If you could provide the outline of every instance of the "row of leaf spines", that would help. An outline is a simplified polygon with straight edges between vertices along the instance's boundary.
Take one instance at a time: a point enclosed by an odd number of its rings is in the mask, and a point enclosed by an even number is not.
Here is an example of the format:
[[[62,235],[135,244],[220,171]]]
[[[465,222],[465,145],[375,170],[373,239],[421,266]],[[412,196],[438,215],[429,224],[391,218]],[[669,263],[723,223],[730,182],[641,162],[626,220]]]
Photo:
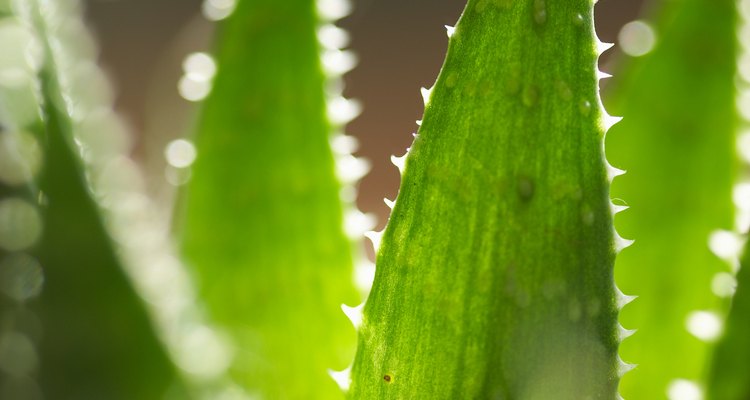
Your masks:
[[[325,84],[327,115],[331,130],[330,144],[333,154],[337,177],[340,184],[339,195],[343,208],[343,231],[352,242],[354,268],[353,273],[354,283],[363,298],[360,304],[353,306],[341,304],[342,311],[352,324],[355,331],[359,332],[365,300],[371,289],[375,266],[367,257],[362,248],[362,240],[366,238],[370,240],[376,253],[381,233],[372,230],[377,222],[374,215],[362,212],[356,205],[359,182],[372,170],[369,160],[354,155],[360,147],[358,139],[345,133],[345,126],[358,117],[362,111],[362,104],[354,99],[347,98],[343,95],[344,87],[343,76],[355,68],[358,62],[356,54],[346,48],[350,45],[350,37],[347,31],[337,26],[339,20],[351,14],[353,6],[350,0],[317,0],[316,5],[319,21],[317,36],[320,47],[321,66],[325,75]],[[344,369],[339,371],[329,369],[328,374],[345,394],[348,390],[351,382],[351,363]]]
[[[612,48],[614,44],[600,41],[595,28],[596,24],[592,6],[589,17],[592,21],[591,32],[595,40],[596,59],[594,69],[597,73],[597,83],[596,100],[600,115],[600,124],[603,134],[601,140],[601,157],[605,164],[609,184],[607,190],[617,176],[625,175],[626,171],[615,167],[607,160],[605,145],[607,134],[613,126],[621,121],[623,117],[611,116],[604,106],[601,96],[601,80],[610,78],[611,75],[599,69],[600,60],[604,52]],[[633,244],[634,240],[625,239],[616,231],[615,218],[617,214],[628,209],[627,205],[614,203],[614,199],[609,199],[612,220],[611,224],[613,232],[613,243],[616,254]],[[614,292],[616,297],[615,301],[618,311],[637,298],[637,296],[626,295],[617,287],[617,283],[613,281]],[[618,354],[617,377],[619,382],[623,375],[635,368],[636,364],[626,363]],[[619,343],[636,333],[637,329],[626,329],[618,321],[617,326],[617,342]],[[621,398],[618,392],[618,397]]]
[[[64,102],[59,106],[67,113],[73,134],[71,140],[78,152],[89,189],[102,215],[106,227],[118,251],[127,276],[143,300],[153,325],[157,328],[160,339],[185,380],[191,383],[192,395],[201,398],[213,398],[224,393],[237,393],[235,385],[225,375],[221,365],[217,365],[216,356],[229,358],[229,346],[207,320],[196,298],[190,279],[175,252],[165,228],[157,223],[164,219],[152,214],[155,209],[144,188],[142,173],[129,156],[131,145],[125,125],[112,109],[112,90],[105,75],[95,64],[96,46],[90,33],[82,22],[82,4],[77,0],[71,0],[64,3],[49,3],[59,8],[38,13],[40,31],[47,43],[48,67],[54,76],[61,99],[50,99]],[[213,358],[198,357],[194,354],[206,355],[213,351]]]
[[[320,48],[321,65],[325,76],[325,84],[327,117],[331,131],[330,143],[334,158],[336,173],[340,186],[339,197],[343,206],[343,230],[353,242],[354,252],[354,282],[364,298],[370,290],[374,266],[362,252],[362,236],[372,237],[371,230],[376,224],[374,215],[362,213],[356,205],[357,187],[362,178],[370,172],[372,166],[368,160],[353,154],[359,150],[359,141],[353,136],[346,134],[345,127],[362,113],[362,104],[355,99],[347,98],[343,95],[344,87],[343,76],[355,68],[358,62],[356,54],[346,48],[350,45],[350,37],[347,31],[337,26],[337,22],[351,13],[354,7],[350,0],[317,0],[316,5],[319,22],[316,34]]]

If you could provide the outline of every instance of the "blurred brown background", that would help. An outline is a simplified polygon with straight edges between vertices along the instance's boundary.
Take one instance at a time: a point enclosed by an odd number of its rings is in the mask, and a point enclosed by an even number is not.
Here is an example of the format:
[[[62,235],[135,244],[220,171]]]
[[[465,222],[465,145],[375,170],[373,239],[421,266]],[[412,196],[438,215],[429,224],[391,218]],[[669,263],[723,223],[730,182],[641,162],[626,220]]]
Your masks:
[[[399,183],[398,171],[389,162],[391,154],[401,155],[410,144],[416,127],[415,120],[421,119],[423,108],[419,87],[431,87],[441,66],[448,45],[444,25],[455,25],[466,0],[356,0],[353,14],[341,21],[338,26],[346,28],[352,36],[351,48],[359,55],[360,65],[346,76],[346,96],[360,100],[364,106],[364,113],[347,127],[347,132],[360,139],[361,147],[358,153],[371,161],[374,169],[361,181],[358,205],[362,211],[377,214],[380,228],[384,225],[389,211],[382,201],[383,197],[395,198]],[[166,185],[159,172],[163,166],[162,149],[165,143],[188,132],[195,107],[178,96],[176,85],[182,72],[181,63],[185,56],[193,51],[209,51],[213,24],[201,17],[201,0],[88,0],[87,18],[101,45],[101,63],[112,79],[117,93],[116,108],[130,123],[137,138],[135,155],[154,176],[152,186]],[[600,0],[596,7],[596,24],[599,37],[606,42],[615,42],[621,26],[637,18],[645,0]],[[601,59],[601,69],[608,71],[619,56],[616,46]]]

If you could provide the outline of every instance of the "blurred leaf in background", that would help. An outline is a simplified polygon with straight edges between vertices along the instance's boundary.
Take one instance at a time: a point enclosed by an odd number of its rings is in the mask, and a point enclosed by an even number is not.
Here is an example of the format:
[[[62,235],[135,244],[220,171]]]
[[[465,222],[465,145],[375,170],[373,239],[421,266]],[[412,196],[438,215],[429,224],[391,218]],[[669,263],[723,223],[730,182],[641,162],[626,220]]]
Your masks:
[[[638,329],[638,333],[622,345],[621,357],[640,366],[622,380],[621,393],[625,399],[682,398],[679,394],[686,387],[699,387],[712,343],[718,333],[716,327],[725,312],[731,290],[711,284],[731,273],[729,266],[709,250],[709,237],[713,248],[735,247],[732,194],[737,162],[734,149],[737,115],[735,110],[736,4],[731,0],[655,1],[646,13],[648,21],[636,21],[625,26],[620,35],[620,47],[634,57],[623,61],[614,74],[610,109],[616,114],[624,116],[623,122],[611,129],[606,145],[608,159],[629,172],[613,184],[612,195],[630,206],[630,210],[617,218],[616,227],[624,236],[636,238],[636,244],[619,256],[616,265],[616,281],[624,291],[640,296],[638,300],[623,310],[621,321],[626,328]]]
[[[98,159],[107,152],[95,147],[93,156],[73,133],[96,117],[97,107],[108,108],[110,104],[100,104],[101,73],[94,69],[88,35],[82,25],[75,1],[48,3],[18,1],[1,7],[5,14],[0,22],[0,40],[5,50],[2,57],[0,91],[3,130],[0,142],[17,146],[4,153],[26,158],[9,163],[4,157],[2,168],[3,185],[0,218],[1,244],[0,276],[3,292],[0,363],[3,374],[0,397],[17,400],[48,399],[162,399],[168,391],[179,390],[179,376],[157,337],[141,298],[135,293],[102,220],[90,186],[90,171],[85,171],[83,158]],[[23,50],[15,58],[12,50]]]
[[[333,7],[316,9],[316,0],[245,0],[238,2],[233,14],[219,24],[217,59],[218,71],[200,116],[195,141],[197,156],[178,217],[184,252],[212,318],[232,339],[237,350],[229,374],[250,392],[272,399],[332,399],[344,396],[326,370],[345,368],[354,356],[355,332],[341,309],[341,304],[355,305],[361,301],[352,279],[352,244],[343,231],[343,206],[330,143],[332,126],[328,121],[324,86],[326,79],[321,63],[321,49],[315,32],[323,22],[317,12],[340,13],[334,1]],[[336,50],[324,54],[324,62],[338,72],[350,62],[348,53]]]

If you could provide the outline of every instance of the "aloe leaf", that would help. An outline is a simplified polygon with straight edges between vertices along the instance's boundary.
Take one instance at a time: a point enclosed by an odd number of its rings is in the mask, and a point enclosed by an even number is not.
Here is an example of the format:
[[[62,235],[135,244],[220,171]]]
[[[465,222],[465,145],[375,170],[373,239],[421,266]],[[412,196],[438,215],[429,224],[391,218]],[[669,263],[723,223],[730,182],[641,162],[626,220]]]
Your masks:
[[[195,141],[197,156],[185,194],[181,228],[183,252],[197,279],[199,290],[212,320],[230,336],[237,351],[228,373],[250,392],[268,398],[335,399],[343,396],[327,369],[344,369],[354,355],[355,333],[341,310],[341,303],[354,305],[361,299],[352,282],[352,247],[342,228],[342,205],[329,142],[331,127],[327,119],[324,88],[325,76],[321,66],[316,30],[319,23],[314,0],[240,0],[231,16],[219,24],[217,59],[218,72],[199,119]]]
[[[610,161],[627,168],[628,174],[613,184],[612,196],[626,200],[631,209],[617,218],[617,229],[626,236],[637,238],[637,244],[619,257],[616,266],[616,280],[623,290],[638,295],[639,299],[623,311],[621,321],[625,327],[639,329],[638,334],[623,343],[621,353],[624,359],[640,366],[623,379],[621,393],[626,399],[664,398],[669,390],[678,391],[689,380],[696,388],[703,375],[712,340],[700,332],[700,318],[722,315],[728,302],[712,293],[711,282],[715,275],[730,268],[708,249],[709,237],[717,229],[731,230],[733,226],[732,189],[737,165],[734,147],[737,117],[734,102],[736,92],[734,80],[736,50],[735,1],[691,0],[660,3],[652,12],[657,43],[650,54],[627,61],[614,76],[613,110],[626,118],[608,134],[607,149]]]
[[[729,400],[750,398],[750,383],[748,379],[750,372],[750,295],[747,288],[750,283],[750,252],[746,251],[737,275],[738,285],[732,303],[732,308],[726,321],[723,336],[716,346],[709,375],[707,400]]]
[[[3,383],[2,396],[16,399],[57,398],[162,399],[168,392],[180,393],[179,377],[156,335],[144,305],[125,274],[114,244],[107,232],[83,164],[84,148],[74,142],[74,127],[86,121],[92,111],[88,106],[92,98],[76,97],[75,67],[88,67],[89,59],[70,51],[71,46],[64,34],[82,26],[73,1],[41,2],[16,1],[8,10],[14,13],[2,21],[25,33],[23,45],[34,60],[25,66],[19,63],[24,91],[2,94],[3,122],[12,136],[33,135],[42,154],[37,176],[25,176],[27,191],[40,201],[25,200],[27,205],[37,210],[39,229],[38,241],[5,257],[2,274],[4,293],[13,303],[16,311],[5,320],[9,328],[3,337],[4,355],[15,358],[2,361],[7,376]],[[15,213],[15,225],[3,225],[20,235],[29,230],[28,220]],[[97,88],[96,74],[87,74],[87,88]],[[76,45],[86,43],[87,35],[75,35]],[[37,66],[41,68],[39,80],[33,75]],[[13,155],[23,159],[27,154],[20,152]],[[10,43],[19,37],[5,38]]]
[[[427,104],[421,129],[406,159],[399,195],[378,254],[375,282],[364,309],[350,395],[350,399],[442,398],[561,399],[616,399],[618,376],[628,368],[618,362],[617,314],[620,304],[612,277],[616,246],[625,243],[614,235],[608,192],[609,182],[602,146],[605,126],[613,120],[599,108],[596,63],[601,46],[593,34],[592,1],[582,0],[563,2],[470,0],[451,37],[446,61],[432,91],[425,91]]]

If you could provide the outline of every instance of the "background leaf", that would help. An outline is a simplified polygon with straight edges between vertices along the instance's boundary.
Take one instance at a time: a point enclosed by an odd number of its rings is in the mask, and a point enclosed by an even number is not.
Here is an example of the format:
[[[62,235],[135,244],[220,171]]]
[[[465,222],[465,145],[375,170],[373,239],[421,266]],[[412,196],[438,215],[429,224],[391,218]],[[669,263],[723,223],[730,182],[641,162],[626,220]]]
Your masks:
[[[13,10],[17,14],[6,16],[1,22],[26,35],[20,43],[30,52],[29,65],[21,69],[24,90],[8,93],[3,90],[2,107],[7,113],[3,122],[9,130],[2,135],[35,135],[39,145],[40,163],[39,180],[28,182],[27,206],[38,208],[41,237],[26,253],[5,253],[2,282],[6,298],[2,301],[12,309],[3,316],[7,324],[3,337],[4,355],[12,360],[10,365],[6,364],[1,396],[16,399],[35,399],[42,394],[47,398],[163,399],[168,391],[180,392],[179,377],[156,335],[144,305],[133,289],[102,220],[82,161],[84,147],[74,144],[73,125],[80,122],[92,98],[76,97],[62,88],[59,79],[75,78],[71,71],[58,69],[64,61],[59,57],[70,57],[84,64],[89,60],[72,53],[64,35],[47,36],[51,24],[57,32],[81,26],[76,13],[76,2],[56,2],[41,10],[39,2],[15,2]],[[16,214],[13,228],[18,235],[29,228],[28,221]],[[34,76],[35,63],[42,63],[41,80]],[[56,51],[52,52],[48,40],[55,40]],[[20,104],[29,112],[18,114]],[[88,75],[89,86],[97,76]],[[77,40],[85,42],[86,36],[77,36]],[[20,37],[5,38],[11,43]],[[75,85],[68,81],[68,90]],[[34,88],[39,88],[38,99]]]
[[[342,228],[342,206],[329,143],[331,128],[327,121],[324,88],[316,31],[319,21],[313,0],[241,0],[231,17],[221,23],[217,57],[218,71],[212,92],[203,106],[196,139],[197,157],[184,202],[183,250],[194,272],[212,319],[229,333],[238,350],[229,372],[238,383],[266,398],[312,398],[329,399],[342,397],[341,391],[327,374],[328,369],[343,369],[353,356],[354,332],[339,306],[343,303],[354,305],[361,299],[353,285],[351,245]]]
[[[623,310],[621,321],[626,328],[638,328],[638,333],[622,345],[621,357],[640,366],[623,379],[621,393],[627,399],[665,398],[670,384],[677,379],[700,380],[711,346],[686,330],[690,317],[714,314],[692,314],[698,310],[722,314],[727,302],[712,293],[711,282],[714,275],[729,268],[708,249],[709,236],[716,229],[733,229],[732,188],[735,176],[736,159],[734,149],[736,123],[734,74],[736,60],[735,1],[688,0],[680,2],[662,2],[653,10],[656,44],[652,52],[641,58],[628,60],[614,76],[615,91],[612,97],[612,110],[626,118],[608,134],[607,149],[609,159],[616,165],[628,170],[628,174],[614,182],[612,196],[623,200],[632,207],[617,219],[618,230],[626,237],[636,238],[636,245],[621,254],[616,265],[616,279],[623,291],[640,296],[638,300]]]
[[[714,400],[721,400],[742,399],[750,397],[750,383],[747,378],[750,374],[750,365],[748,361],[750,357],[750,299],[747,292],[750,279],[750,252],[746,251],[742,261],[742,265],[737,275],[738,281],[737,290],[733,299],[732,308],[726,322],[724,335],[716,346],[709,375],[709,387],[707,399]]]

